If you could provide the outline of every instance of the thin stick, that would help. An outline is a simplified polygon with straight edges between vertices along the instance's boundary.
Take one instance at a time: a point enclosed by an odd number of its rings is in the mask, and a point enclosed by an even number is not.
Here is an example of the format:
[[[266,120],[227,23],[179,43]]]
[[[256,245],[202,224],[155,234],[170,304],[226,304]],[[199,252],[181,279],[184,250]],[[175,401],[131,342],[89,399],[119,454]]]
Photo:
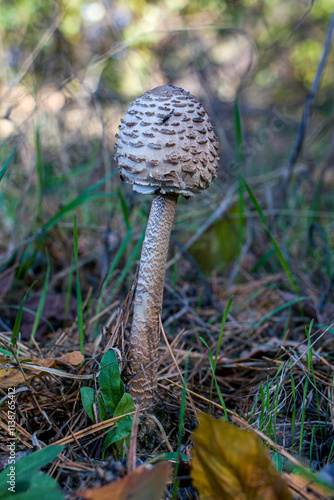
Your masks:
[[[183,247],[184,251],[190,248],[204,233],[214,222],[225,213],[232,203],[234,194],[236,190],[236,185],[232,185],[224,197],[220,205],[215,211],[204,223]],[[177,252],[175,256],[166,263],[166,269],[170,268],[182,255],[182,251]]]
[[[296,139],[289,158],[288,163],[283,174],[282,182],[280,182],[280,185],[277,198],[276,206],[281,206],[285,200],[287,192],[288,185],[291,179],[292,171],[302,149],[303,144],[313,102],[323,73],[330,48],[334,27],[334,11],[333,11],[329,24],[324,45],[323,50],[312,85],[306,100],[301,121],[298,128]]]
[[[127,463],[127,469],[128,475],[136,469],[136,452],[137,442],[138,426],[139,420],[140,402],[140,398],[137,398],[135,404],[135,411],[132,426],[130,440],[128,456]]]
[[[97,423],[90,426],[74,433],[70,436],[67,436],[51,444],[54,444],[52,445],[67,444],[71,442],[74,441],[74,437],[78,439],[85,437],[93,433],[104,430],[116,423],[119,419],[130,415],[134,415],[136,412],[130,412],[123,415],[117,416],[102,422]],[[139,410],[142,412],[146,411],[146,409]]]

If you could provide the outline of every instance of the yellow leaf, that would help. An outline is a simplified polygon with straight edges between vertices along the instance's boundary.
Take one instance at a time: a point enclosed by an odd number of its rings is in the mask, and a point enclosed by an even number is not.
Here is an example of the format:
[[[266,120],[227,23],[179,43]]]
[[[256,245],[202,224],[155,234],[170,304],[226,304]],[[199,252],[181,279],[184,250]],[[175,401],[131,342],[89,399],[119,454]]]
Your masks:
[[[194,433],[194,458],[192,462],[192,476],[194,485],[199,491],[201,500],[292,500],[287,485],[275,467],[266,449],[254,434],[240,429],[226,421],[212,419],[207,415],[201,414],[200,419],[200,425]]]

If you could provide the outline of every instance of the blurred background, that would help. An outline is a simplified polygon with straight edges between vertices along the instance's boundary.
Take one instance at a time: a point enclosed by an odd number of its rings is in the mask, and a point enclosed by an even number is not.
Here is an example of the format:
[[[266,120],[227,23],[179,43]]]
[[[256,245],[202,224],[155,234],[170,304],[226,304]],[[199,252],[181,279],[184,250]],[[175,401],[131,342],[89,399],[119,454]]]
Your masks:
[[[144,226],[150,201],[133,194],[119,179],[113,157],[115,134],[125,109],[136,96],[156,86],[170,84],[182,87],[194,94],[202,101],[212,118],[220,144],[221,167],[219,177],[210,191],[191,201],[180,200],[171,253],[175,252],[201,228],[218,207],[222,207],[211,225],[188,250],[199,271],[208,277],[226,276],[230,284],[248,272],[274,273],[282,268],[272,248],[268,246],[268,235],[242,186],[241,175],[248,181],[300,287],[304,286],[305,272],[310,290],[319,297],[312,287],[322,284],[330,295],[333,222],[333,103],[334,51],[329,51],[301,150],[283,194],[277,197],[295,141],[305,102],[320,60],[333,7],[332,1],[236,0],[95,1],[77,0],[2,0],[0,6],[0,167],[4,166],[15,149],[0,188],[0,298],[17,305],[28,287],[37,279],[32,295],[43,287],[48,264],[51,268],[48,286],[52,297],[64,295],[66,315],[71,317],[70,292],[73,286],[73,217],[76,212],[78,222],[80,267],[86,270],[81,279],[84,296],[98,295],[111,263],[115,265],[109,276],[113,298],[122,282],[124,294],[132,280],[125,274],[135,269],[142,227],[135,227],[131,241],[116,264],[114,258],[137,215]]]

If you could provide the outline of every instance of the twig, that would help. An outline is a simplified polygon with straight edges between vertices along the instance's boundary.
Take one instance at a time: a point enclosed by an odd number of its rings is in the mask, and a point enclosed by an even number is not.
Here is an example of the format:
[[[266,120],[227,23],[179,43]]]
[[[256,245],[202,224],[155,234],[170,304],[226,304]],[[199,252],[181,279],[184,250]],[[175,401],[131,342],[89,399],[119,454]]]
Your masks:
[[[96,432],[104,430],[112,426],[120,419],[126,416],[134,415],[135,413],[134,411],[103,421],[92,425],[63,438],[57,441],[52,443],[54,445],[67,444],[72,442],[76,439],[80,439],[89,435]],[[148,411],[145,409],[140,409],[141,412]]]
[[[224,198],[219,206],[215,211],[205,222],[198,230],[183,247],[184,251],[190,248],[205,232],[229,207],[231,202],[232,202],[233,196],[236,190],[236,185],[232,185],[226,194]],[[166,269],[172,266],[181,256],[183,252],[179,251],[181,252],[177,252],[175,256],[166,263]]]
[[[45,31],[25,62],[19,74],[12,87],[16,86],[22,82],[30,68],[39,54],[52,36],[60,24],[67,10],[68,5],[64,7],[54,20],[49,28]]]
[[[167,435],[160,421],[152,414],[147,413],[146,416],[147,419],[151,419],[158,427],[164,440],[169,452],[173,453],[174,451],[170,443]]]
[[[284,202],[287,194],[287,190],[291,177],[294,166],[302,149],[306,131],[306,129],[309,119],[313,103],[325,66],[329,51],[334,28],[334,11],[333,11],[329,24],[324,45],[323,50],[312,85],[306,100],[301,121],[298,128],[296,139],[289,157],[287,165],[283,173],[282,180],[278,189],[278,193],[276,201],[276,206],[281,206]]]
[[[136,469],[136,452],[137,442],[138,426],[139,420],[140,402],[140,398],[137,398],[135,404],[135,411],[132,426],[130,440],[128,456],[127,461],[127,469],[128,475]]]

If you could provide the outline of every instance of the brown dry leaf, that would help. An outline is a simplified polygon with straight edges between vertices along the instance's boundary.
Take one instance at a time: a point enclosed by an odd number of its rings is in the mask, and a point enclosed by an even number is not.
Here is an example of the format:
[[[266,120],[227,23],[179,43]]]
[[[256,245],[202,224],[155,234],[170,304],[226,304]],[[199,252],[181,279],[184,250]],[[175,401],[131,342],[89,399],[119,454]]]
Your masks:
[[[330,490],[319,484],[312,482],[306,477],[302,475],[296,474],[283,474],[286,480],[293,492],[293,496],[294,500],[331,500],[333,497],[333,491]]]
[[[168,480],[170,472],[170,465],[166,462],[162,462],[153,467],[142,466],[118,481],[110,483],[104,486],[87,490],[77,494],[82,498],[88,500],[161,500],[165,485]]]
[[[36,367],[39,366],[42,368],[49,368],[56,367],[60,360],[74,366],[79,365],[84,359],[82,355],[79,351],[73,351],[58,358],[36,359],[32,359],[33,365],[29,370],[29,366],[26,362],[21,365],[24,370],[25,378],[18,366],[11,366],[5,358],[0,359],[0,368],[0,387],[4,389],[10,387],[14,387],[34,377],[39,377],[45,375],[46,371],[36,371]],[[22,359],[18,361],[24,361]]]
[[[1,369],[0,372],[0,388],[5,389],[9,387],[15,387],[21,383],[23,383],[25,380],[20,370],[12,367],[8,368],[10,369]],[[27,373],[26,376],[27,381],[35,375],[32,373]]]
[[[193,436],[194,442],[194,458],[192,462],[192,476],[194,485],[199,491],[201,500],[291,500],[287,484],[282,478],[272,462],[268,453],[255,434],[240,429],[233,425],[221,420],[215,420],[203,414],[199,416],[200,425],[195,431]]]
[[[80,351],[75,351],[65,354],[58,358],[56,358],[56,361],[62,361],[70,364],[74,366],[77,366],[84,361],[84,358]]]

